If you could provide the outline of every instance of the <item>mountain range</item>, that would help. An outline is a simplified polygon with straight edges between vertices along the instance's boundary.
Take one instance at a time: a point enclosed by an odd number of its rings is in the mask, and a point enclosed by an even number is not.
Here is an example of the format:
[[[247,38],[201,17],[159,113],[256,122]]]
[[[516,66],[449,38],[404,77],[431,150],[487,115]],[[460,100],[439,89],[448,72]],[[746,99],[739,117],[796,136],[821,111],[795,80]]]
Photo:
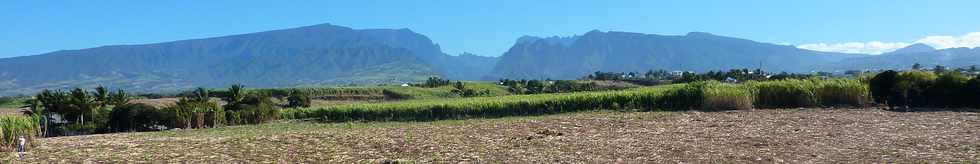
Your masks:
[[[495,80],[499,78],[526,79],[576,79],[595,71],[643,71],[653,69],[701,71],[743,68],[759,68],[769,71],[802,72],[908,68],[913,63],[929,65],[965,66],[980,63],[979,49],[957,48],[938,50],[926,45],[916,44],[893,52],[880,55],[834,53],[800,49],[793,46],[773,44],[700,32],[674,36],[611,31],[592,31],[572,37],[542,37],[526,36],[517,38],[513,46],[499,57],[488,57],[465,53],[451,56],[441,51],[440,46],[425,36],[407,29],[356,29],[328,24],[228,36],[136,45],[118,45],[76,50],[67,50],[35,55],[0,59],[0,95],[32,94],[42,89],[58,89],[101,85],[138,92],[155,92],[178,91],[198,87],[216,88],[238,83],[253,87],[274,87],[359,84],[392,84],[417,82],[434,75],[456,80]]]
[[[371,29],[359,30],[327,24],[212,38],[186,40],[152,44],[107,46],[87,49],[58,51],[44,54],[0,59],[0,95],[30,94],[41,89],[53,89],[75,87],[92,87],[100,85],[142,92],[178,91],[195,87],[222,87],[238,83],[254,87],[273,87],[307,85],[369,84],[378,83],[402,83],[419,81],[431,76],[441,75],[455,79],[477,79],[489,71],[496,58],[465,54],[456,56],[444,54],[440,48],[425,36],[406,29]]]
[[[824,64],[820,69],[824,70],[885,70],[894,69],[898,70],[911,68],[913,64],[918,63],[924,66],[933,66],[940,65],[949,67],[960,68],[980,64],[980,48],[962,48],[936,49],[930,46],[923,44],[914,44],[907,47],[891,52],[878,55],[870,55],[862,57],[850,59],[838,62]]]
[[[859,57],[864,55],[822,52],[801,49],[791,46],[770,44],[700,32],[694,32],[681,36],[658,35],[624,32],[611,32],[591,31],[580,36],[542,38],[529,36],[521,37],[501,58],[489,76],[498,78],[565,79],[579,78],[595,71],[610,71],[614,72],[641,71],[652,69],[700,71],[750,68],[759,68],[771,71],[806,72],[817,68],[820,63],[838,62],[845,59]]]

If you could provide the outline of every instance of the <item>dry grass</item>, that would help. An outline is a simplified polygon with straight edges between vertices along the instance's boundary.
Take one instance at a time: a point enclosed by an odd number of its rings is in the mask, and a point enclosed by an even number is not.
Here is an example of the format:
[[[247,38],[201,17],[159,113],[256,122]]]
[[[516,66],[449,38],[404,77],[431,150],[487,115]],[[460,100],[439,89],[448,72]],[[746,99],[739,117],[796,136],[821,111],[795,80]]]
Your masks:
[[[179,100],[179,98],[161,98],[159,99],[138,99],[132,100],[128,103],[140,104],[144,104],[152,106],[158,108],[163,108],[169,106],[174,106]]]
[[[899,163],[976,161],[980,159],[980,114],[968,112],[923,112],[907,113],[868,109],[855,110],[847,109],[830,110],[822,109],[784,110],[743,110],[719,112],[590,112],[531,117],[519,117],[428,122],[364,123],[336,123],[324,124],[300,122],[194,130],[81,136],[43,139],[21,162],[41,163],[90,162],[130,163],[139,161],[208,163],[251,162],[277,162],[344,163],[389,160],[427,162],[582,163],[628,163],[721,162],[850,163],[895,162]],[[12,155],[0,155],[0,161],[15,160]]]
[[[21,110],[23,109],[15,108],[0,108],[0,115],[20,115],[22,114]]]

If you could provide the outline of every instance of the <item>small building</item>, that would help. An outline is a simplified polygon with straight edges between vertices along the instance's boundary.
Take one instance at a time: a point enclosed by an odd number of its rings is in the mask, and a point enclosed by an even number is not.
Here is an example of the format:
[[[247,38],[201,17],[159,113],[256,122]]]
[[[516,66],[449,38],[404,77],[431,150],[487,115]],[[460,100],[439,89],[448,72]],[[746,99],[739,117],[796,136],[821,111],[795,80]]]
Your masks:
[[[681,76],[686,72],[682,71],[671,71],[670,74],[672,76]]]
[[[730,83],[736,83],[739,81],[735,78],[729,77],[726,77],[725,82]]]

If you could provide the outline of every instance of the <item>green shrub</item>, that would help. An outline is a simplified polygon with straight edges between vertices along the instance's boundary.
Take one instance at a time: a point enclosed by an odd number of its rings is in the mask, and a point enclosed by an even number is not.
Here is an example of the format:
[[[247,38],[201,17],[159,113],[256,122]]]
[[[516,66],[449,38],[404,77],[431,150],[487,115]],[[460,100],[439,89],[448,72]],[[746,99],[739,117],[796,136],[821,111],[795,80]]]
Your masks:
[[[968,105],[971,99],[968,99],[972,93],[967,92],[966,87],[967,83],[971,78],[957,72],[948,72],[940,75],[925,92],[926,100],[930,107],[963,107]]]
[[[895,85],[897,84],[898,76],[898,72],[892,70],[888,70],[878,74],[873,77],[869,82],[870,90],[873,100],[873,101],[890,106],[899,106],[904,105],[904,98],[899,97],[899,92]]]
[[[980,108],[980,76],[971,79],[964,84],[963,90],[963,94],[966,95],[963,98],[965,102],[964,105],[969,107],[976,108]]]
[[[227,115],[229,124],[234,125],[257,124],[270,122],[279,119],[279,109],[275,106],[271,104],[267,104],[249,105],[241,105],[239,110],[232,111],[228,111]]]
[[[928,107],[949,108],[972,107],[980,107],[976,100],[980,99],[980,80],[954,71],[950,71],[942,72],[938,75],[932,72],[920,71],[913,70],[899,73],[892,71],[888,71],[878,74],[870,83],[871,92],[876,102],[881,103],[885,103],[892,107],[898,106],[903,107]]]
[[[299,93],[295,93],[297,94],[293,94],[288,97],[287,98],[288,104],[287,102],[287,107],[293,108],[300,107],[309,107],[312,105],[312,101],[310,97],[305,94]]]
[[[895,105],[917,107],[923,107],[929,105],[926,91],[930,89],[938,77],[933,72],[919,71],[908,71],[897,74],[895,88],[898,94],[899,99]]]

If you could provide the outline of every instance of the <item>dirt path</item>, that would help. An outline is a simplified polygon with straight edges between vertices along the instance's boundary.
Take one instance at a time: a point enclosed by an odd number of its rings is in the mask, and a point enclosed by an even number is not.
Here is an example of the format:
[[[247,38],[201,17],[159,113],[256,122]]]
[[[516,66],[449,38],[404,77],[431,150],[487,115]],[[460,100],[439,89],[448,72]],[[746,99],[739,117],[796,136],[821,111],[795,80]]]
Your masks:
[[[327,124],[305,123],[283,123],[213,129],[82,136],[44,139],[22,162],[124,162],[147,161],[180,162],[343,162],[393,160],[424,162],[442,161],[455,162],[553,163],[560,162],[585,163],[738,162],[831,163],[904,162],[933,162],[980,161],[980,114],[967,112],[927,112],[905,113],[869,109],[855,110],[796,109],[790,110],[755,110],[719,112],[592,112],[549,116],[412,123],[345,123]],[[4,161],[15,159],[9,155],[0,157]]]

